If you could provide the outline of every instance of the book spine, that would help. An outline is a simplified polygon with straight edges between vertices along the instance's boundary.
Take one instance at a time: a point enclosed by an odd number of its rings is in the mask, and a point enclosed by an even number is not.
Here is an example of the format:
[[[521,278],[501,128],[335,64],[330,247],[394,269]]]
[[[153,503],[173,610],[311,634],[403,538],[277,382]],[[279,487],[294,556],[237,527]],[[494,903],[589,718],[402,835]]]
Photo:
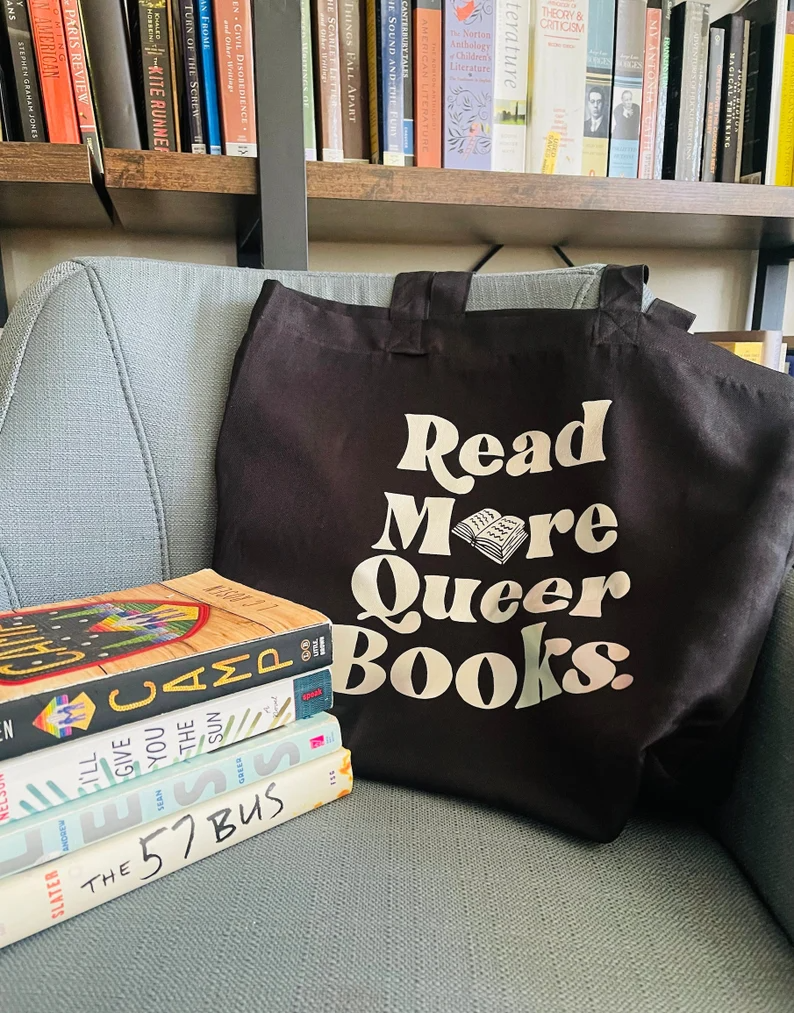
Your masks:
[[[445,167],[489,170],[492,166],[492,141],[494,54],[494,4],[488,0],[469,0],[464,5],[458,0],[445,0],[444,146],[443,159]]]
[[[141,136],[130,67],[126,21],[120,3],[106,0],[79,0],[91,83],[96,107],[100,138],[104,147],[137,150],[141,148]]]
[[[43,113],[27,4],[27,0],[2,0],[3,19],[10,50],[10,67],[15,85],[22,137],[26,141],[41,142],[46,140],[46,128]]]
[[[85,849],[3,880],[0,884],[0,946],[5,946],[106,902],[309,811],[350,793],[353,781],[349,751],[341,749],[327,756],[273,776],[264,784],[245,785],[219,799],[213,798],[191,805],[173,820],[173,815],[130,830]]]
[[[42,99],[47,123],[49,141],[55,143],[80,143],[80,137],[68,61],[63,19],[59,0],[30,0],[29,11],[38,68]]]
[[[171,89],[175,127],[175,151],[182,152],[180,124],[180,80],[179,65],[177,61],[177,56],[179,49],[177,30],[174,11],[174,4],[180,0],[166,0],[166,14],[170,67]]]
[[[314,0],[316,57],[317,61],[316,86],[317,90],[317,105],[319,113],[319,148],[323,160],[344,161],[344,144],[338,10],[338,0]]]
[[[740,164],[740,153],[738,139],[740,116],[740,100],[743,75],[744,41],[744,19],[739,15],[729,17],[727,24],[722,18],[720,24],[726,23],[726,45],[721,124],[720,122],[719,154],[717,169],[717,180],[725,182],[734,182],[737,177],[737,168]]]
[[[253,33],[250,0],[214,0],[215,28],[221,116],[224,151],[226,155],[257,157],[257,147],[254,78]]]
[[[215,53],[214,30],[212,15],[211,0],[197,0],[200,38],[200,54],[203,100],[203,109],[207,135],[207,142],[210,154],[220,155],[222,151],[222,143],[219,108],[217,77],[215,65]]]
[[[414,151],[415,145],[414,129],[413,68],[413,23],[411,7],[412,0],[401,0],[401,70],[403,86],[403,153],[405,157],[405,165],[412,167],[415,163]]]
[[[61,0],[61,4],[72,84],[82,142],[88,147],[98,168],[102,171],[103,163],[96,118],[88,71],[84,37],[78,0]]]
[[[402,78],[402,19],[401,0],[382,0],[379,4],[378,45],[380,50],[379,63],[380,78],[379,82],[380,102],[379,119],[381,126],[382,147],[381,151],[383,164],[402,167],[406,162],[403,147],[403,106],[404,92]]]
[[[497,0],[495,22],[494,96],[492,169],[496,171],[525,172],[529,46],[529,0]],[[615,0],[595,0],[608,5]]]
[[[615,0],[590,0],[588,16],[588,47],[584,113],[585,118],[582,154],[582,174],[588,176],[606,177],[608,169],[609,130],[612,102],[611,103],[614,51]]]
[[[268,686],[243,691],[210,703],[195,704],[173,712],[71,742],[58,748],[57,761],[48,749],[0,763],[0,823],[23,818],[43,809],[104,789],[183,760],[285,725],[331,708],[332,699],[330,670],[283,679]]]
[[[725,28],[712,28],[710,32],[708,77],[702,163],[701,168],[701,181],[712,182],[716,180],[722,88],[725,41]]]
[[[311,13],[310,0],[301,0],[301,44],[302,66],[303,112],[305,155],[307,161],[317,161],[317,144],[315,119],[314,86],[311,33]]]
[[[343,150],[345,161],[369,161],[369,131],[366,75],[364,50],[366,43],[362,13],[361,0],[339,0],[339,25]]]
[[[380,4],[383,0],[366,0],[367,66],[369,101],[369,121],[371,161],[379,165],[383,158],[383,122],[382,118],[383,100],[381,81],[380,21]]]
[[[172,70],[170,55],[168,12],[166,6],[157,0],[138,0],[139,35],[140,39],[144,103],[146,120],[148,148],[153,151],[172,152],[177,150],[175,113],[173,99]]]
[[[788,11],[786,15],[786,34],[784,42],[784,50],[777,150],[774,183],[780,186],[791,186],[794,166],[794,12]]]
[[[182,42],[182,64],[184,79],[186,118],[186,136],[190,152],[198,154],[205,154],[207,150],[203,124],[201,79],[199,69],[199,49],[197,37],[196,9],[194,0],[180,0],[179,18]]]
[[[615,53],[612,100],[613,104],[611,126],[608,176],[613,177],[636,178],[638,172],[644,61],[646,0],[618,0],[616,18]]]
[[[646,29],[642,103],[642,122],[640,140],[638,178],[653,179],[655,151],[655,136],[658,107],[660,36],[662,12],[660,7],[649,7],[646,12]]]
[[[777,142],[782,92],[782,82],[786,27],[787,0],[777,0],[774,25],[773,55],[771,73],[771,85],[769,95],[769,113],[766,121],[768,125],[768,134],[765,165],[763,178],[765,183],[774,184],[776,176]]]
[[[117,728],[143,718],[178,710],[188,704],[210,701],[256,685],[262,686],[288,675],[297,675],[332,663],[330,625],[325,623],[222,648],[186,656],[129,672],[107,674],[104,678],[75,683],[63,689],[34,692],[3,702],[3,717],[14,733],[0,741],[0,761],[68,741],[78,735],[90,735]]]
[[[670,26],[673,0],[661,0],[662,16],[660,30],[659,80],[658,93],[657,121],[655,136],[654,171],[653,179],[661,179],[663,174],[663,167],[664,147],[666,132],[667,108],[669,80],[670,44]]]
[[[162,771],[158,771],[38,813],[20,821],[5,824],[0,830],[0,879],[14,875],[154,820],[161,819],[194,803],[223,794],[243,785],[252,784],[275,773],[320,758],[342,746],[338,722],[331,715],[321,714],[236,745],[184,761]]]
[[[702,156],[703,124],[707,78],[708,34],[708,7],[694,0],[687,0],[674,9],[671,58],[670,103],[676,118],[668,122],[668,135],[665,147],[665,177],[680,180],[699,181]]]
[[[761,138],[757,136],[758,125],[758,88],[760,68],[759,64],[762,51],[760,26],[748,19],[748,55],[745,74],[745,111],[743,129],[743,139],[740,163],[740,180],[744,182],[760,182],[760,174],[757,179],[755,163],[762,143]],[[759,158],[758,170],[763,169],[763,161]],[[726,49],[728,44],[726,32]]]
[[[414,12],[414,101],[416,164],[421,167],[441,167],[442,105],[442,0],[417,0]]]

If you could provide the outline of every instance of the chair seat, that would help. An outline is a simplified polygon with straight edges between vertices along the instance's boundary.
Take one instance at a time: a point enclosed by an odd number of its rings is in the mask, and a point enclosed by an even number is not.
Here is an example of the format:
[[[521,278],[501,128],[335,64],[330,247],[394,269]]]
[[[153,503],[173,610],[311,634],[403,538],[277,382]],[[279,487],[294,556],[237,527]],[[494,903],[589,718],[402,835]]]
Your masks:
[[[39,1013],[56,998],[60,1013],[114,1013],[140,1010],[251,1013],[697,1013],[783,1013],[794,1010],[794,950],[724,850],[702,830],[650,819],[635,820],[614,844],[600,845],[575,839],[515,816],[454,799],[359,781],[352,795],[0,952],[0,1012]]]

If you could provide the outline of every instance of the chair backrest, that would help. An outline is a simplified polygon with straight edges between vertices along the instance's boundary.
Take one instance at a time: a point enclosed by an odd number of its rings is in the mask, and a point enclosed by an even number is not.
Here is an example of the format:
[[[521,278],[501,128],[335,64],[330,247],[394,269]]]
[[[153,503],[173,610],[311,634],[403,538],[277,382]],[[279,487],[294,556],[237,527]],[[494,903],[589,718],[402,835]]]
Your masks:
[[[214,451],[233,359],[264,278],[274,276],[295,289],[349,303],[388,306],[393,276],[380,275],[267,272],[117,258],[91,258],[66,262],[52,269],[23,294],[11,315],[0,342],[0,608],[27,606],[151,582],[190,572],[209,563],[214,530]],[[597,305],[601,266],[533,273],[475,276],[468,305],[473,309],[508,307],[588,308]]]

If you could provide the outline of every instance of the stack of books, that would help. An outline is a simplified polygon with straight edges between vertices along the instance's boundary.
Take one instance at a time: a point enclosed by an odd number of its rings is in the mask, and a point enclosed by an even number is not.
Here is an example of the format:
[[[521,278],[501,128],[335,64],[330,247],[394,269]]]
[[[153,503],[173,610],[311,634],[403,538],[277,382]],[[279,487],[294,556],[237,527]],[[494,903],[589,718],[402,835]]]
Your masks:
[[[0,615],[0,946],[4,946],[96,906],[349,793],[352,785],[350,753],[342,747],[338,721],[330,715],[332,642],[330,622],[318,612],[226,580],[209,569],[188,576],[129,590]]]

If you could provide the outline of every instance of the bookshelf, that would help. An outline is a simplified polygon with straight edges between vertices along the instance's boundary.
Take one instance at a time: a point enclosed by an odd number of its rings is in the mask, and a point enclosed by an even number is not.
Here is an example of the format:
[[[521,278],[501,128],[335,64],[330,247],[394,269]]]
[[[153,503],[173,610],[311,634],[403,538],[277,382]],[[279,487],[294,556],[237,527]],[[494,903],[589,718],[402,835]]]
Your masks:
[[[110,229],[112,222],[110,205],[99,178],[94,173],[87,148],[81,145],[65,145],[45,143],[1,142],[0,147],[0,228],[30,227]]]
[[[574,177],[390,167],[363,164],[310,162],[305,166],[310,240],[409,243],[488,243],[616,247],[732,249],[782,248],[794,244],[794,189],[730,184]],[[252,159],[185,154],[167,155],[143,151],[105,151],[105,185],[121,228],[134,232],[234,236],[241,215],[256,214],[258,166]]]

